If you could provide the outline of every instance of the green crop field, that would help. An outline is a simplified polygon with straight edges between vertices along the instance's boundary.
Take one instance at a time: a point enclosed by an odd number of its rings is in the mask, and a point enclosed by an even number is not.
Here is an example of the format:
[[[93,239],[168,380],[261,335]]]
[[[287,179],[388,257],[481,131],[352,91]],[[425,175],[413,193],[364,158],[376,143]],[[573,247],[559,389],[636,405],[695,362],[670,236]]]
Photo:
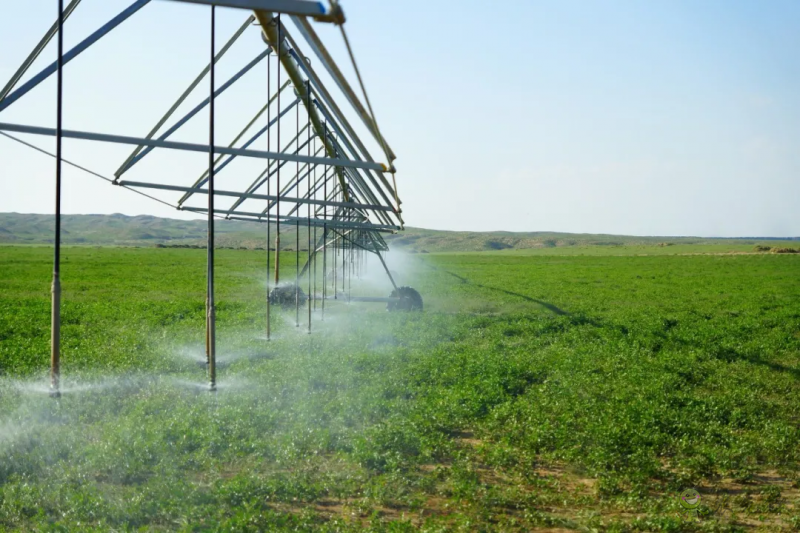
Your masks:
[[[800,254],[693,254],[743,250],[685,246],[619,246],[470,253],[409,255],[398,277],[423,293],[424,313],[386,313],[380,304],[329,303],[324,323],[317,308],[309,336],[304,309],[297,329],[294,310],[272,311],[274,340],[265,341],[265,250],[219,250],[217,265],[219,392],[207,393],[203,366],[205,253],[195,249],[74,247],[63,249],[63,398],[48,398],[50,247],[0,246],[0,530],[43,531],[507,531],[554,530],[677,531],[791,530],[800,528]],[[353,281],[353,294],[386,295],[389,285],[371,265],[371,281]],[[701,492],[700,508],[687,514],[678,496],[690,487]],[[294,275],[294,254],[284,254],[284,277]]]

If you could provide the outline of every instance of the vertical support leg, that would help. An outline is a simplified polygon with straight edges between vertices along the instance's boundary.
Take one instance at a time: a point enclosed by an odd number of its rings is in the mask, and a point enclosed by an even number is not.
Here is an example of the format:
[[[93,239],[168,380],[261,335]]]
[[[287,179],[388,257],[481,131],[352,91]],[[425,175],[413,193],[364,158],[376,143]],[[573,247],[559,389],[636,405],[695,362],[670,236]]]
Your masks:
[[[313,263],[314,272],[313,276],[314,296],[314,312],[317,308],[317,300],[318,300],[316,291],[317,289],[318,273],[317,254],[315,248],[315,252],[313,258],[314,262]],[[317,244],[318,240],[317,225],[314,225],[314,233],[313,242]],[[318,179],[317,170],[317,165],[314,168],[314,182],[316,185]],[[314,149],[315,154],[316,152],[316,137],[314,137],[313,141]],[[314,196],[315,200],[318,196],[317,191],[315,186]],[[307,217],[310,218],[310,215]]]
[[[61,185],[62,163],[62,129],[63,107],[63,35],[64,17],[63,0],[58,0],[58,16],[57,89],[56,174],[56,181],[54,257],[54,265],[51,292],[51,372],[50,395],[55,398],[60,397],[60,304],[61,296],[60,273],[61,216]]]
[[[337,270],[338,260],[337,261],[338,254],[338,250],[337,237],[334,237],[334,241],[333,243],[334,247],[333,254],[333,285],[334,299],[337,299],[338,295],[337,294],[337,288],[338,274]]]
[[[299,221],[296,221],[296,228],[295,259],[296,269],[295,292],[296,314],[296,327],[299,327],[299,295],[300,291],[299,278],[299,245],[300,241],[299,236]],[[300,154],[299,115],[299,111],[300,105],[295,106],[296,124],[296,129],[297,133],[296,137],[296,153]],[[296,162],[295,187],[298,196],[300,193],[300,179],[299,162]]]
[[[270,308],[270,277],[269,272],[270,262],[270,249],[271,243],[270,228],[271,224],[267,218],[267,228],[266,247],[267,259],[266,263],[267,267],[267,285],[266,290],[267,294],[266,303],[266,334],[267,342],[271,340]]]
[[[310,269],[316,254],[312,258],[311,217],[311,204],[307,203],[307,262],[309,267],[308,274],[308,297],[315,299],[312,290],[312,273]],[[307,100],[306,102],[308,119],[306,125],[308,133],[307,151],[309,156],[311,155],[311,144],[310,99],[310,80],[307,80],[306,85]],[[308,308],[308,333],[311,334],[312,310],[312,302],[309,298],[306,303]],[[309,175],[307,179],[307,199],[311,201],[311,184],[312,180],[309,168]],[[316,174],[316,165],[314,168]]]
[[[281,165],[279,164],[276,169],[276,194],[277,198],[275,202],[276,212],[276,234],[275,257],[275,268],[274,279],[275,289],[279,284],[279,271],[280,249],[280,193],[281,189],[280,182],[280,173]],[[275,47],[278,56],[277,69],[277,85],[278,89],[277,98],[277,108],[279,113],[281,109],[280,95],[282,91],[280,91],[281,83],[281,73],[280,52],[281,48],[279,45],[281,38],[281,26],[280,15],[277,15],[277,22],[278,41]],[[281,144],[280,137],[281,127],[279,114],[277,122],[277,145],[279,151]]]
[[[344,265],[346,261],[346,270],[345,270],[347,277],[345,286],[345,281],[343,278],[343,288],[347,293],[347,297],[348,303],[350,300],[351,280],[352,272],[352,263],[350,260],[352,252],[352,245],[348,240],[344,240],[345,250],[343,261]]]
[[[351,242],[349,245],[349,259],[348,282],[348,300],[350,300],[352,296],[352,282],[354,262],[353,263],[354,251],[354,244]]]
[[[318,284],[318,273],[317,254],[315,253],[313,257],[314,278],[313,279],[313,288],[315,296],[314,297],[314,309],[316,312],[317,306],[317,301],[318,299],[316,293],[317,288]],[[314,243],[318,242],[317,239],[317,227],[315,224],[314,229]]]
[[[270,276],[269,271],[271,262],[270,257],[271,236],[270,233],[271,225],[269,221],[269,214],[267,211],[267,220],[266,247],[267,259],[266,263],[267,267],[267,274],[266,278],[267,282],[266,321],[266,334],[267,342],[271,340],[270,296]],[[269,101],[271,97],[271,74],[270,59],[268,56],[267,61],[267,124],[271,124],[271,106]],[[267,128],[267,151],[271,151],[271,129]],[[270,182],[268,175],[267,180],[267,194],[270,195]]]
[[[209,132],[209,164],[208,187],[208,225],[207,248],[207,287],[206,310],[206,341],[209,387],[210,392],[216,391],[215,338],[215,311],[214,288],[214,203],[214,140],[215,100],[214,96],[215,86],[215,67],[214,63],[215,49],[215,6],[211,5],[211,48],[210,71]]]
[[[307,253],[308,275],[308,293],[306,301],[308,316],[308,333],[311,333],[311,319],[312,303],[311,299],[313,295],[311,291],[311,266],[313,258],[312,258],[311,228],[309,223],[307,227]]]
[[[347,242],[342,235],[340,238],[341,268],[342,281],[341,285],[341,289],[343,297],[345,297],[347,289],[346,284],[346,262]],[[341,230],[343,234],[343,230]]]
[[[280,280],[279,273],[280,251],[280,222],[278,219],[276,222],[275,255],[274,276],[274,286],[277,288],[279,285]],[[277,216],[279,216],[279,208],[276,202]],[[277,182],[279,185],[279,177]]]
[[[59,273],[54,271],[51,289],[51,370],[50,396],[57,398],[60,397],[60,308],[61,288],[60,284]]]
[[[321,309],[321,321],[324,321],[325,306],[327,291],[327,281],[328,277],[327,260],[327,242],[328,236],[326,220],[327,222],[327,206],[323,206],[323,218],[325,222],[323,224],[323,289]],[[327,174],[329,169],[328,165],[325,165],[323,176],[323,199],[327,200]],[[323,124],[323,143],[326,142],[327,136],[327,120]]]

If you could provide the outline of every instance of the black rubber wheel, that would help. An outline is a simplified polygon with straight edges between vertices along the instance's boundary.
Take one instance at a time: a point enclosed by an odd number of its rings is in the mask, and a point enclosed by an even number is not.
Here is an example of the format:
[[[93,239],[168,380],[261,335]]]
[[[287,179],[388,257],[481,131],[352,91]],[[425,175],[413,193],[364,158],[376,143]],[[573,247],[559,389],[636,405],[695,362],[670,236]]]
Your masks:
[[[269,294],[269,301],[271,305],[276,305],[285,308],[290,308],[296,306],[296,299],[299,299],[299,304],[301,307],[305,305],[308,298],[302,289],[293,283],[281,285],[272,289]]]
[[[387,311],[423,311],[423,302],[420,294],[415,289],[405,286],[394,289],[390,295],[391,298],[397,298],[399,299],[387,303]]]

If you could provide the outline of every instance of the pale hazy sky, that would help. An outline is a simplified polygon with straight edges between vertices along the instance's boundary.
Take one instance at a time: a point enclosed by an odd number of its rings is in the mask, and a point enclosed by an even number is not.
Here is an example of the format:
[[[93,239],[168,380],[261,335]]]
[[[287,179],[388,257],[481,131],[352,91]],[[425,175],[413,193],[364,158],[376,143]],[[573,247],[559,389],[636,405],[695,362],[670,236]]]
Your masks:
[[[800,1],[534,1],[478,2],[342,0],[349,33],[382,129],[397,155],[397,180],[408,226],[458,230],[556,231],[647,235],[800,236]],[[201,69],[208,56],[208,8],[155,0],[65,69],[65,128],[143,136]],[[0,137],[0,212],[53,212],[53,160]],[[56,16],[56,0],[30,0],[3,6],[0,21],[0,87],[7,80]],[[70,169],[65,175],[64,213],[124,213],[178,217],[187,216]],[[221,142],[262,105],[263,69],[240,88],[219,100]],[[0,114],[0,121],[54,126],[54,84],[51,80]],[[66,47],[72,46],[131,2],[115,0],[84,0],[65,27]],[[155,152],[128,179],[182,175],[184,183],[203,171],[207,156]],[[130,148],[65,140],[64,156],[110,177]],[[220,82],[263,49],[255,30],[219,66]],[[220,9],[218,43],[224,42],[247,14]],[[176,140],[205,142],[207,115],[203,113]],[[347,64],[340,37],[331,27],[318,30],[342,66]],[[37,71],[56,58],[51,45],[30,72]],[[53,138],[24,137],[51,151]],[[243,163],[230,179],[255,169]],[[196,93],[190,107],[206,96]]]

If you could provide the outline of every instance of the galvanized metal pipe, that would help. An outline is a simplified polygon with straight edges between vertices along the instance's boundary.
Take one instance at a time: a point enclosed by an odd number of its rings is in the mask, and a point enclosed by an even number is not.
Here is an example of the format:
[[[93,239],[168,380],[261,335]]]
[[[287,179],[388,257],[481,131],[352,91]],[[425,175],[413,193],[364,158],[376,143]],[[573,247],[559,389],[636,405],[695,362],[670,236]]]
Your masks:
[[[378,205],[379,201],[374,194],[372,188],[365,182],[358,171],[348,168],[343,170],[350,178],[350,182],[358,189],[359,193],[363,195],[367,201]],[[368,176],[385,201],[385,205],[392,208],[384,211],[393,212],[401,223],[402,219],[397,210],[392,206],[392,202],[388,200],[382,190],[372,178],[369,172],[367,171]],[[393,222],[384,212],[376,215],[382,222],[391,224]],[[344,153],[338,140],[332,139],[332,141],[337,148],[338,153]],[[347,137],[341,137],[345,142]],[[351,153],[355,153],[351,148]]]
[[[207,153],[208,145],[171,141],[166,141],[118,135],[97,133],[64,129],[61,137],[85,140],[134,145],[140,144],[148,146],[202,153]],[[246,150],[216,146],[212,149],[218,154],[232,154],[251,158],[287,161],[298,161],[302,163],[327,164],[341,167],[372,168],[372,164],[363,162],[343,160],[292,154],[279,153],[256,150]],[[0,123],[0,131],[7,131],[47,136],[56,136],[55,129],[35,126],[6,123]]]
[[[328,205],[358,209],[383,210],[392,210],[386,206],[349,202],[324,201],[306,198],[290,197],[280,196],[281,201],[300,204],[319,205],[324,206]],[[190,191],[194,194],[209,194],[208,189],[200,189],[196,188],[155,183],[124,180],[120,180],[116,185],[137,188],[135,187],[183,192]],[[278,196],[266,194],[243,194],[235,191],[231,191],[215,189],[214,194],[218,196],[234,197],[248,199],[277,200]]]

